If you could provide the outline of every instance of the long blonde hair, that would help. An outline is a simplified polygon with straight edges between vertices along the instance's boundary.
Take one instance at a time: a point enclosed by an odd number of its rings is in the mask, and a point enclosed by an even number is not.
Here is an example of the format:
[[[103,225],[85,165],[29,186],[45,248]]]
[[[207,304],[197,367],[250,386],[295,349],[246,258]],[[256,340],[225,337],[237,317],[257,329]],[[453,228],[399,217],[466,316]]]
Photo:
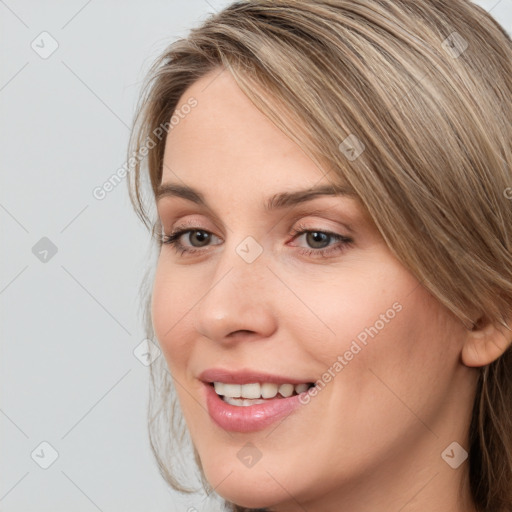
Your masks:
[[[504,30],[486,11],[466,0],[252,0],[233,3],[169,46],[152,66],[140,98],[128,153],[136,155],[161,126],[168,124],[186,88],[210,71],[227,69],[252,102],[330,174],[353,188],[393,253],[441,303],[469,327],[482,314],[496,325],[509,325],[512,302],[512,41]],[[510,349],[497,360],[481,369],[470,428],[469,472],[472,497],[480,512],[510,512],[512,508],[512,353]],[[151,366],[152,393],[148,414],[151,445],[163,477],[176,489],[190,491],[174,476],[183,460],[175,456],[187,433],[165,362],[162,357]],[[143,159],[137,157],[129,176],[130,198],[140,218],[154,234],[158,222],[149,215],[142,180],[149,177],[150,204],[161,180],[165,137],[161,137]],[[150,276],[143,291],[147,336],[152,339]],[[193,450],[202,483],[208,489],[197,453]],[[355,147],[361,153],[356,157],[346,148]],[[232,510],[245,510],[232,504]]]

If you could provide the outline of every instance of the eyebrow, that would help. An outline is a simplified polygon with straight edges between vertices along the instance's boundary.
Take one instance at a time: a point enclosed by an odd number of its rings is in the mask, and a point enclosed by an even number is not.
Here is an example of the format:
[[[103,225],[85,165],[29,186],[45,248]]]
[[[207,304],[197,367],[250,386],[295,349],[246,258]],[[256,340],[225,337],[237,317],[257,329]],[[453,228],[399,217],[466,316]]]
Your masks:
[[[356,197],[355,191],[351,187],[338,185],[324,185],[302,190],[278,193],[270,197],[265,204],[265,210],[270,211],[291,207],[314,199],[320,196],[343,196]],[[193,188],[185,185],[167,183],[159,186],[157,190],[155,198],[157,202],[164,197],[180,197],[193,202],[197,204],[208,208],[207,202],[202,194]]]

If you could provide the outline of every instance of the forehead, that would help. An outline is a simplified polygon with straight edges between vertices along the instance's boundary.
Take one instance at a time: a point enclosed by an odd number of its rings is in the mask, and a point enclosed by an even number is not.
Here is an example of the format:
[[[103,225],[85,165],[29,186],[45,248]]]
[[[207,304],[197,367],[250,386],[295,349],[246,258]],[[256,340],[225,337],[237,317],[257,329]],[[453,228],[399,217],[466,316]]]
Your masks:
[[[319,182],[330,183],[335,179],[332,174],[329,180],[322,178],[327,173],[308,157],[301,147],[284,133],[254,105],[238,86],[235,80],[227,70],[215,70],[192,84],[183,94],[174,113],[188,112],[177,117],[178,121],[168,133],[165,149],[162,182],[178,178],[195,183],[206,180],[217,183],[229,184],[230,188],[240,185],[245,185],[249,177],[253,187],[268,186],[270,180],[277,188],[297,184],[304,186],[316,186]],[[192,109],[182,109],[192,99],[197,105]]]

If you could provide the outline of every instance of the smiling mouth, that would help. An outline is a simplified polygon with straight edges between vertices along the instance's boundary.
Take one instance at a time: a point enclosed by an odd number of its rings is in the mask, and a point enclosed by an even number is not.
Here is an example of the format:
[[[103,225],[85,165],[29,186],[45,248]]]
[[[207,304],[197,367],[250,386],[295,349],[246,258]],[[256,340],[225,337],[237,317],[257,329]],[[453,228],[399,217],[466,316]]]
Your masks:
[[[264,403],[274,399],[286,399],[306,392],[312,387],[314,387],[314,383],[309,383],[293,384],[289,383],[279,384],[267,382],[261,383],[238,384],[218,382],[211,382],[210,386],[214,387],[216,393],[224,402],[234,406],[240,406],[245,407]]]

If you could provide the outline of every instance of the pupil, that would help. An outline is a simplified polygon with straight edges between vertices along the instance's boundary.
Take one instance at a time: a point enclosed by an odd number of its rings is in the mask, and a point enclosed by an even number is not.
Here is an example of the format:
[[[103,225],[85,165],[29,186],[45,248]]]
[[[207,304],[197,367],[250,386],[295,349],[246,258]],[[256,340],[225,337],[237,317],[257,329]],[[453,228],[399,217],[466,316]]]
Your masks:
[[[199,241],[199,246],[206,245],[205,242],[207,243],[208,242],[209,234],[204,231],[195,231],[193,232],[196,236],[196,237]]]
[[[312,246],[316,248],[318,248],[317,244],[319,243],[321,246],[321,248],[325,246],[325,242],[327,242],[329,238],[329,235],[319,232],[311,232],[307,234],[308,238],[308,243]]]

